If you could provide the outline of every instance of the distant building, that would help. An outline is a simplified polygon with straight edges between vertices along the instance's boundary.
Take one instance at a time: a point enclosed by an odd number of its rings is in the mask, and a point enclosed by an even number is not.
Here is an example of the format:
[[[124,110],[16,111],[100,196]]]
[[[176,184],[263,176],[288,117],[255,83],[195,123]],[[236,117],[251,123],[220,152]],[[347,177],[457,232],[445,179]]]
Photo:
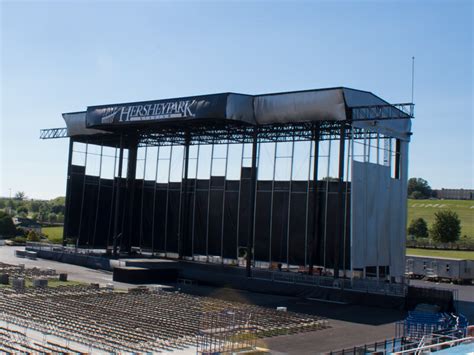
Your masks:
[[[472,189],[443,189],[445,188],[438,190],[434,190],[435,196],[440,199],[444,199],[465,200],[474,200],[474,190]]]
[[[41,224],[38,223],[31,219],[27,218],[17,217],[13,217],[12,219],[15,226],[15,227],[20,229],[26,232],[33,231],[39,234],[41,234]]]

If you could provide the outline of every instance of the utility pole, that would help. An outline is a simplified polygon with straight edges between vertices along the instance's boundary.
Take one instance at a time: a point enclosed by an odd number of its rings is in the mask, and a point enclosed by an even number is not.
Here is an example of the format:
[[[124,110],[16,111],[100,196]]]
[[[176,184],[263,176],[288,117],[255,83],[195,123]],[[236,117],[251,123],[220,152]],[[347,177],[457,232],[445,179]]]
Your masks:
[[[414,101],[414,86],[415,68],[415,58],[416,57],[412,56],[412,80],[411,97],[411,103],[415,102]]]

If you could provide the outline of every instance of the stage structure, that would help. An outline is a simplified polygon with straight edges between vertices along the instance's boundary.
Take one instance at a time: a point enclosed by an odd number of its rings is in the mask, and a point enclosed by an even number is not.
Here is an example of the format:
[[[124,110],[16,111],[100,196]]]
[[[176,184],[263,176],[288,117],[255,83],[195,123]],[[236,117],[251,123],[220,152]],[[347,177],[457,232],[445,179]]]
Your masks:
[[[253,268],[286,269],[344,277],[401,277],[404,272],[408,153],[413,104],[390,104],[370,92],[341,87],[260,95],[247,95],[228,93],[88,107],[86,111],[62,114],[68,128],[41,130],[42,139],[69,137],[64,242],[74,240],[78,247],[106,249],[116,255],[136,250],[162,257],[245,266],[249,276]]]

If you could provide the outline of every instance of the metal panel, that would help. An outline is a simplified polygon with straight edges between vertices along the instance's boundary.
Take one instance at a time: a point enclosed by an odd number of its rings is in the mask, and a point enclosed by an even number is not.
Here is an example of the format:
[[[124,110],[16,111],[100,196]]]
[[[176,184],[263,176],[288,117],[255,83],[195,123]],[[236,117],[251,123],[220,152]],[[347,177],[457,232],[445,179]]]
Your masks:
[[[341,89],[331,89],[329,90],[319,90],[303,92],[299,92],[275,94],[256,96],[254,102],[255,117],[258,124],[285,123],[298,121],[303,122],[329,120],[334,120],[338,121],[346,119],[346,113],[343,92]]]
[[[95,129],[91,129],[86,127],[86,112],[78,112],[76,113],[63,113],[62,115],[67,127],[67,136],[85,135],[104,134],[110,133],[105,131]]]

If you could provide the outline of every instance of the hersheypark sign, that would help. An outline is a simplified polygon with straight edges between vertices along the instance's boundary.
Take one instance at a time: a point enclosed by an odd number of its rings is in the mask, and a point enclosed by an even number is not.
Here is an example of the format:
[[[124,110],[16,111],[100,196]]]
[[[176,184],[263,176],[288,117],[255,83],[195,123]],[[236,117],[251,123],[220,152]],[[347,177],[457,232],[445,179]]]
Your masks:
[[[149,121],[155,121],[179,119],[214,118],[225,117],[226,109],[227,95],[222,94],[211,95],[152,101],[87,107],[86,122],[87,127],[92,127],[140,123],[145,123]]]

